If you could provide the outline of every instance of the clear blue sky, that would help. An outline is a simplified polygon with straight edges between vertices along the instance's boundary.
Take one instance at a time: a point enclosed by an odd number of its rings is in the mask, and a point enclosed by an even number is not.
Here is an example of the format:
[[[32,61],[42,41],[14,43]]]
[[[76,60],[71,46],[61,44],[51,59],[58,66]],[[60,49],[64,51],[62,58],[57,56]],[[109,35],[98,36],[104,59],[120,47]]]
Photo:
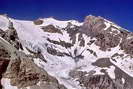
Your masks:
[[[36,19],[40,17],[48,17],[52,16],[56,18],[57,19],[62,20],[75,19],[81,21],[83,21],[85,17],[86,16],[90,14],[97,16],[101,16],[112,21],[129,30],[132,30],[133,32],[133,0],[0,0],[0,12],[1,14],[6,13],[11,17],[19,19],[23,19],[32,20]]]

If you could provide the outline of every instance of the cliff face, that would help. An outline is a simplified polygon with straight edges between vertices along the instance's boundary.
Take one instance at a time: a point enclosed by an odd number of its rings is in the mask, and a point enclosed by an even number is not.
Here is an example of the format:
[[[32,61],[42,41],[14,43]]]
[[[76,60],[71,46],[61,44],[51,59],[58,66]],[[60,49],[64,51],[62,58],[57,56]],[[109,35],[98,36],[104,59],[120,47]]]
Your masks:
[[[0,18],[0,70],[1,88],[6,89],[133,89],[133,60],[132,62],[133,56],[133,41],[133,34],[122,28],[114,23],[107,20],[101,17],[89,16],[86,17],[83,23],[73,20],[65,21],[61,21],[50,18],[39,19],[34,21],[25,21],[17,20],[1,15]]]

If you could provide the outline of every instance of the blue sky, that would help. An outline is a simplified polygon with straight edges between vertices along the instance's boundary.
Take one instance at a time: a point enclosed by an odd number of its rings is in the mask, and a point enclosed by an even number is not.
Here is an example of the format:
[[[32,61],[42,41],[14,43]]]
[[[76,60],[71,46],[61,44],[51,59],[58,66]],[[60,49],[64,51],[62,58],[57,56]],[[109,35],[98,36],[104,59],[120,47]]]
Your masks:
[[[85,17],[86,16],[91,14],[97,16],[101,16],[116,23],[125,28],[131,31],[133,31],[133,0],[0,0],[0,12],[1,14],[6,13],[11,17],[18,19],[21,19],[34,20],[40,17],[50,17],[52,16],[56,18],[56,19],[63,20],[75,19],[81,21],[83,21]]]

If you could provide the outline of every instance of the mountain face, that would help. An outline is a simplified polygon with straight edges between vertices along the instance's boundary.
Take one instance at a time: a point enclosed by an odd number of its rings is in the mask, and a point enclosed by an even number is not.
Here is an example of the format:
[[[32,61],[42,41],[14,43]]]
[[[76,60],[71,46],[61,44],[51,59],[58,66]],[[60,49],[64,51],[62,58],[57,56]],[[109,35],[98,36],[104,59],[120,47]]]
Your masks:
[[[101,17],[97,17],[90,15],[85,18],[84,22],[80,23],[80,22],[74,20],[64,21],[60,21],[53,18],[41,18],[34,21],[29,21],[19,20],[13,19],[5,15],[0,15],[0,77],[1,81],[0,84],[0,89],[133,89],[133,33],[126,30],[112,22],[109,21]]]

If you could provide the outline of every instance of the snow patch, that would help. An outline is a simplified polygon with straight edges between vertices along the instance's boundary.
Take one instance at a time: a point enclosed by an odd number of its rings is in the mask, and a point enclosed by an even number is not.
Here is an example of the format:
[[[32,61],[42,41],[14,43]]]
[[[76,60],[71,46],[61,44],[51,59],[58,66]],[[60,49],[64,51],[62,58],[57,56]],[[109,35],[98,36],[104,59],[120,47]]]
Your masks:
[[[4,88],[5,89],[19,89],[15,86],[12,86],[10,83],[10,79],[4,78],[2,78],[1,83]]]
[[[125,84],[125,79],[123,77],[122,80],[123,84]]]

